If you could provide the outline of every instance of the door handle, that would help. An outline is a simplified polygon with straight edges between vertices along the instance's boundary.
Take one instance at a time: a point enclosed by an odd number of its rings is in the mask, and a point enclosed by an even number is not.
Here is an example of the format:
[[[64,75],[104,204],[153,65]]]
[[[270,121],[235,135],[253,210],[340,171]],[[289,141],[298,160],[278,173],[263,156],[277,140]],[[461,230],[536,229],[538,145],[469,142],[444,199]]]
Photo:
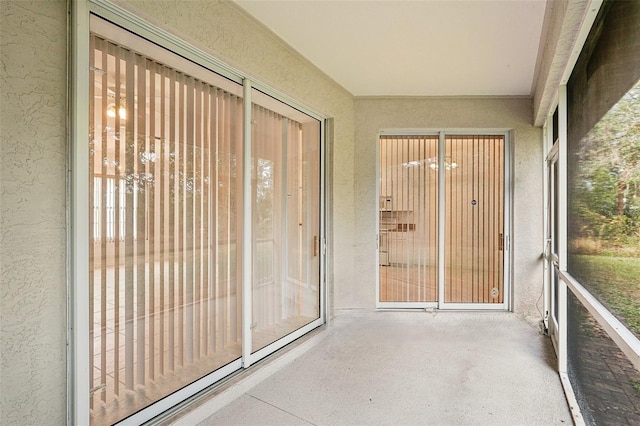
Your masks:
[[[318,256],[319,250],[319,240],[318,236],[314,236],[313,241],[313,257],[314,257]]]
[[[504,249],[504,237],[503,233],[499,233],[499,235],[498,240],[499,238],[498,245],[499,251],[503,251]]]

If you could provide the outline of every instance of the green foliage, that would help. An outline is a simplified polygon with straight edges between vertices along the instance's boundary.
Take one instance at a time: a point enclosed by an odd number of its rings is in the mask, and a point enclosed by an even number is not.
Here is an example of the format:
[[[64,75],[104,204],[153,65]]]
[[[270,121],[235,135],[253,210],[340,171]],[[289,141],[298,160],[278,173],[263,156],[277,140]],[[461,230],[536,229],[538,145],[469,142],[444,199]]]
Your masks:
[[[571,240],[593,239],[598,247],[605,249],[624,249],[620,253],[637,253],[636,249],[640,241],[640,81],[599,121],[589,134],[582,139],[572,154],[575,159],[570,170],[570,228],[569,235]]]
[[[574,276],[589,290],[640,338],[640,259],[619,257],[572,255],[569,259],[569,272]]]

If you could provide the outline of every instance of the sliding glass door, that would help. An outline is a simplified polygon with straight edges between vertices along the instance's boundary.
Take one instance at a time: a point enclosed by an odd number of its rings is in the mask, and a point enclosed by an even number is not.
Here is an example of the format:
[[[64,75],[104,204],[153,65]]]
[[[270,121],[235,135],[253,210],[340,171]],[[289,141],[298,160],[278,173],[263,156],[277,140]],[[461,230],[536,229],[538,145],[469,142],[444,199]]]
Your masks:
[[[508,242],[504,229],[504,135],[446,135],[445,140],[445,213],[444,234],[445,260],[444,303],[457,304],[502,304],[504,300],[504,256],[505,246]]]
[[[321,121],[254,89],[249,118],[244,112],[243,86],[197,65],[95,17],[91,20],[89,110],[89,205],[91,229],[89,239],[89,363],[90,415],[92,424],[110,424],[123,419],[181,390],[187,396],[242,366],[243,344],[260,353],[252,362],[276,349],[274,342],[289,342],[304,330],[321,324],[321,240],[320,185]],[[244,170],[243,125],[250,119],[253,124],[250,137],[252,168]],[[250,235],[242,235],[246,211],[252,212]],[[243,196],[247,178],[252,189],[249,199]],[[185,393],[184,389],[202,381],[201,387]],[[250,245],[251,258],[244,259],[245,245]],[[242,330],[251,330],[249,340]],[[243,298],[243,287],[251,292]]]
[[[254,90],[252,94],[252,139],[254,182],[252,186],[253,212],[253,277],[252,352],[256,352],[265,346],[320,317],[320,219],[318,205],[320,197],[320,122],[258,91]]]
[[[437,302],[438,290],[438,143],[438,135],[409,136],[384,136],[380,137],[379,236],[379,301],[384,302],[399,302],[408,303]]]
[[[489,309],[507,309],[507,288],[505,284],[508,265],[509,236],[507,224],[507,146],[505,134],[448,134],[441,132],[432,134],[384,135],[380,136],[379,167],[379,215],[378,254],[379,260],[378,307],[423,307]]]

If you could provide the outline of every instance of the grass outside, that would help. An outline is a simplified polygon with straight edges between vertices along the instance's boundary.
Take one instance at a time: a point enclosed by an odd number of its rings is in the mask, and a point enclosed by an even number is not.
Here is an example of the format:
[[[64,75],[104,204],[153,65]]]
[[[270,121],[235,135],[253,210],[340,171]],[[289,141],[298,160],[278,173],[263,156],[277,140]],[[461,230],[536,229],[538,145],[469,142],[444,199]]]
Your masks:
[[[576,278],[621,320],[640,339],[640,258],[632,257],[616,257],[597,255],[571,255],[569,261],[569,269],[572,275]]]

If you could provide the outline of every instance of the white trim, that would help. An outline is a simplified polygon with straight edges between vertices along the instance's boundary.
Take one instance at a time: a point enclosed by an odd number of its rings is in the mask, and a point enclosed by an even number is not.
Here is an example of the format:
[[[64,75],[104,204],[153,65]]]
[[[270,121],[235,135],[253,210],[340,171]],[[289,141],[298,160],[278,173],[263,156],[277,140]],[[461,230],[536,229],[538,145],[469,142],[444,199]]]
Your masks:
[[[589,3],[586,9],[579,32],[573,45],[572,51],[566,65],[565,70],[561,78],[560,85],[566,85],[572,73],[576,63],[581,53],[585,43],[604,0],[589,0]]]
[[[324,330],[305,341],[301,344],[272,360],[265,361],[265,364],[258,366],[254,369],[249,369],[246,376],[242,376],[236,380],[234,379],[229,385],[224,387],[221,392],[216,392],[212,395],[207,397],[205,402],[177,419],[172,425],[177,426],[188,426],[200,424],[217,411],[241,396],[257,385],[307,352],[312,349],[326,338],[333,334],[333,330]]]
[[[446,196],[445,160],[446,154],[446,135],[444,131],[439,131],[438,154],[438,231],[437,235],[438,247],[438,258],[437,262],[438,266],[438,309],[445,309],[445,275],[446,253],[445,241],[446,229],[446,220],[445,216]]]
[[[504,133],[504,191],[504,201],[503,199],[504,207],[503,221],[504,233],[504,242],[503,249],[504,253],[503,268],[503,301],[505,310],[513,310],[513,289],[512,284],[514,281],[513,273],[514,257],[514,252],[513,248],[514,242],[514,223],[513,219],[514,215],[513,183],[515,178],[513,165],[515,161],[514,157],[513,140],[513,131],[509,131]]]
[[[252,242],[252,182],[255,171],[252,162],[252,105],[251,101],[252,89],[252,82],[246,78],[243,82],[243,143],[242,186],[243,190],[242,197],[243,214],[242,219],[242,252],[241,256],[242,268],[242,362],[243,369],[249,367],[251,363],[252,333],[251,327],[252,319],[252,283],[253,279]]]
[[[89,269],[89,237],[90,233],[89,216],[89,151],[88,147],[89,121],[89,13],[86,1],[71,2],[71,65],[69,86],[71,91],[69,164],[71,168],[69,173],[70,185],[70,210],[69,214],[70,228],[69,263],[69,304],[68,359],[69,377],[68,384],[70,397],[68,401],[68,424],[90,424],[89,372],[90,368],[89,351]]]
[[[376,306],[377,309],[438,309],[438,302],[378,302]]]
[[[248,355],[248,364],[249,366],[253,364],[291,343],[302,336],[320,326],[323,325],[324,321],[322,317],[319,318],[281,338],[258,350]],[[247,369],[247,364],[243,364],[244,368]]]
[[[542,319],[545,329],[549,331],[549,318],[551,315],[551,304],[550,295],[551,281],[550,277],[551,271],[551,266],[549,261],[551,248],[550,225],[551,221],[549,220],[550,210],[550,181],[549,177],[550,169],[546,154],[547,148],[542,152],[543,158],[543,250],[543,306]],[[553,118],[548,116],[543,127],[543,146],[548,147],[550,138],[552,140],[553,126]]]
[[[376,296],[375,301],[376,310],[382,308],[384,303],[380,301],[380,203],[380,194],[381,178],[380,161],[381,163],[380,154],[381,156],[380,147],[380,139],[383,133],[382,132],[378,132],[375,143],[376,150],[375,185],[375,199],[377,204],[375,208],[376,216],[375,222],[376,242],[376,263],[375,292]]]
[[[445,310],[481,310],[510,311],[513,306],[513,252],[512,248],[513,236],[513,178],[514,149],[512,144],[514,132],[510,129],[483,128],[473,129],[428,129],[386,128],[379,131],[377,135],[376,148],[376,199],[379,200],[380,192],[379,184],[380,176],[380,137],[385,135],[398,136],[433,136],[438,135],[438,159],[439,163],[438,174],[438,235],[445,235],[445,180],[444,175],[445,143],[446,135],[500,135],[504,137],[504,197],[503,204],[504,220],[503,224],[504,241],[503,302],[498,304],[488,303],[479,304],[469,303],[446,303],[444,283],[445,279],[445,261],[438,262],[438,302],[380,302],[379,231],[379,214],[376,220],[376,304],[376,309],[430,309],[435,308]],[[438,238],[438,259],[444,259],[446,251],[444,238]]]
[[[585,422],[583,417],[569,378],[566,373],[561,373],[559,374],[564,391],[575,426],[584,426]]]
[[[559,267],[560,271],[566,271],[567,267],[567,227],[568,223],[567,218],[568,209],[567,202],[567,190],[568,186],[567,165],[568,146],[567,125],[567,101],[566,86],[559,86],[559,93],[558,120],[558,189],[558,228],[559,232],[558,239],[558,249]]]
[[[212,385],[227,376],[241,368],[242,362],[240,358],[225,365],[217,370],[174,392],[133,414],[117,423],[118,425],[127,426],[135,426],[140,425],[150,420],[175,406],[181,402]]]
[[[508,312],[508,305],[505,297],[505,301],[502,303],[497,303],[493,304],[489,303],[441,303],[440,309],[445,310],[453,310],[476,311],[503,311]]]
[[[555,236],[558,240],[558,263],[559,273],[566,271],[567,263],[567,190],[568,186],[567,169],[567,100],[566,85],[561,85],[558,90],[558,96],[559,100],[558,109],[558,158],[557,162],[558,172],[558,191],[557,198],[558,202],[557,209],[558,215],[557,219],[558,223],[557,227],[559,235]],[[558,354],[558,368],[559,372],[563,373],[567,372],[568,351],[567,340],[567,290],[566,283],[562,280],[558,278],[558,345],[559,349]]]
[[[326,206],[325,193],[325,162],[326,158],[325,154],[326,144],[326,131],[325,127],[326,121],[324,119],[320,121],[320,145],[319,150],[320,160],[320,177],[319,175],[320,193],[319,207],[320,211],[320,243],[320,263],[319,267],[320,271],[319,281],[320,303],[320,318],[323,319],[325,324],[328,324],[328,311],[327,301],[328,301],[326,277],[326,216],[327,212],[325,210]]]
[[[581,303],[597,321],[626,356],[636,369],[640,371],[640,340],[597,299],[568,272],[561,272],[560,277],[567,285],[573,294],[578,298]]]

